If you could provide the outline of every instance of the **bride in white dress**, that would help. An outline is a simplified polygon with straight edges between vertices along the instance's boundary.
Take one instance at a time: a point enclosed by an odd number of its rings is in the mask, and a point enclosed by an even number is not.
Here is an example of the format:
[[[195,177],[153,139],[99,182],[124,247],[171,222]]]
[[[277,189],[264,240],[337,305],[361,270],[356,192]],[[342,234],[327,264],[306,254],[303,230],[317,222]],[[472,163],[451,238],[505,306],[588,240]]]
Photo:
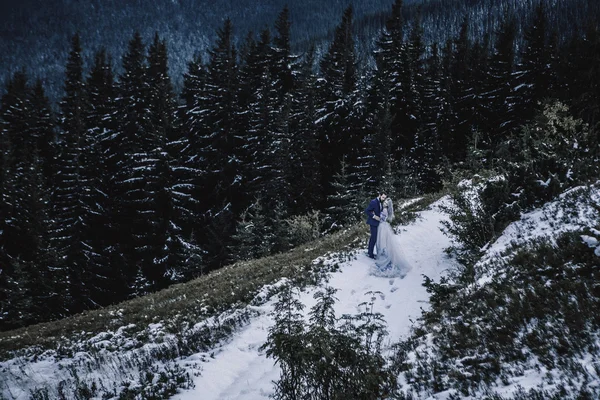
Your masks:
[[[376,247],[377,247],[377,256],[375,262],[375,267],[372,271],[373,275],[384,277],[398,277],[403,278],[411,268],[403,254],[399,242],[399,238],[393,230],[390,224],[394,217],[393,204],[389,197],[384,202],[380,217],[380,222],[378,228]]]

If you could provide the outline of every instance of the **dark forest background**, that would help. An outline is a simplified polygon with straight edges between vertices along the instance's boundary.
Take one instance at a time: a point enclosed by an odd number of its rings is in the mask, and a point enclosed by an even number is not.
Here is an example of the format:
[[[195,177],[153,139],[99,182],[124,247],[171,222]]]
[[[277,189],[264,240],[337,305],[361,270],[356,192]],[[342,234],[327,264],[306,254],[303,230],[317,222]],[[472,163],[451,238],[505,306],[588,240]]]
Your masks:
[[[418,6],[397,0],[386,13],[364,11],[358,22],[351,6],[335,17],[337,25],[328,37],[326,23],[310,24],[311,8],[301,11],[298,25],[287,8],[279,9],[272,28],[258,26],[256,33],[247,33],[232,22],[242,11],[205,16],[218,27],[214,41],[201,34],[181,43],[172,31],[176,25],[188,33],[197,26],[184,21],[180,11],[169,12],[159,6],[138,15],[126,14],[131,23],[146,27],[149,14],[182,20],[150,36],[146,30],[128,37],[119,30],[107,33],[87,12],[80,18],[89,28],[73,35],[68,42],[38,52],[37,62],[27,53],[38,48],[3,41],[3,47],[20,51],[2,51],[8,73],[0,109],[0,328],[4,330],[57,318],[131,298],[187,280],[233,262],[287,250],[311,235],[301,233],[314,227],[322,235],[358,221],[368,198],[381,188],[401,198],[439,190],[454,170],[492,168],[519,152],[514,149],[526,142],[520,127],[535,119],[551,98],[567,103],[572,114],[590,124],[590,133],[578,146],[597,155],[600,69],[599,5],[594,1],[483,1],[429,2]],[[78,16],[57,14],[38,24],[60,37],[74,28],[56,21]],[[46,56],[67,44],[65,63],[58,68]],[[103,2],[99,14],[108,22],[113,4]],[[59,10],[82,10],[74,0]],[[7,29],[18,29],[24,10]],[[62,84],[54,85],[55,69],[60,69]],[[90,31],[105,32],[92,38]]]

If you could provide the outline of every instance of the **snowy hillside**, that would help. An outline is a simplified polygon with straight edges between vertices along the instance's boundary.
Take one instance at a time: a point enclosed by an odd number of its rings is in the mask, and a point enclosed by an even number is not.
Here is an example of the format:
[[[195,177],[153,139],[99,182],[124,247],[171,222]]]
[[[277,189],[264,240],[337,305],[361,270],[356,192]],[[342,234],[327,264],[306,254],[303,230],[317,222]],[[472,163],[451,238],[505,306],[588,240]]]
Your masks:
[[[433,393],[437,393],[435,398],[544,399],[598,398],[600,391],[600,375],[597,363],[599,337],[598,312],[598,274],[600,247],[600,181],[592,185],[572,188],[542,207],[523,214],[519,220],[510,224],[499,238],[487,248],[477,263],[461,267],[460,273],[439,285],[430,285],[432,310],[425,315],[410,349],[402,355],[407,361],[402,365],[404,380],[411,385],[409,391],[418,398],[426,398]]]
[[[73,387],[85,387],[88,393],[118,393],[123,386],[144,386],[146,377],[140,372],[147,368],[157,380],[161,375],[169,379],[187,381],[186,371],[195,378],[184,384],[195,388],[178,394],[175,398],[197,398],[200,392],[203,398],[223,399],[268,397],[272,386],[272,380],[277,378],[278,368],[257,349],[265,342],[268,327],[272,322],[270,314],[274,299],[265,303],[262,299],[267,297],[274,289],[270,286],[263,289],[249,307],[243,310],[226,312],[219,316],[195,325],[192,329],[200,333],[205,327],[224,325],[242,315],[247,324],[220,346],[175,362],[154,362],[155,358],[167,360],[169,355],[161,355],[167,343],[178,340],[174,335],[166,333],[163,324],[151,324],[148,328],[148,343],[140,347],[127,333],[129,326],[125,326],[115,332],[102,333],[86,341],[73,345],[73,356],[65,358],[60,356],[61,352],[49,351],[37,356],[23,356],[0,363],[2,373],[1,394],[8,399],[27,399],[30,393],[48,393],[51,399],[61,391],[67,392]],[[404,279],[390,279],[375,277],[369,274],[371,261],[360,247],[351,252],[357,256],[341,264],[337,263],[343,255],[334,254],[325,255],[313,261],[315,265],[323,263],[340,269],[331,275],[329,285],[339,289],[336,310],[339,314],[355,314],[361,302],[368,300],[367,292],[377,292],[376,309],[386,316],[391,341],[409,336],[411,327],[420,315],[422,308],[427,308],[427,293],[421,284],[423,273],[437,280],[454,263],[443,251],[451,243],[440,231],[440,220],[445,218],[435,203],[430,210],[422,212],[415,222],[399,229],[399,239],[413,268]],[[316,288],[312,287],[303,292],[302,299],[309,308],[314,302],[313,295]],[[169,393],[178,384],[174,384],[169,388],[157,389],[156,393]],[[117,345],[122,351],[112,352]],[[54,382],[64,382],[57,386]]]
[[[407,338],[414,323],[419,317],[422,309],[428,309],[428,295],[422,284],[424,274],[437,281],[454,263],[443,251],[451,243],[440,231],[440,221],[445,218],[435,203],[429,210],[422,212],[416,222],[399,230],[400,242],[412,269],[404,279],[391,279],[376,277],[369,273],[373,262],[358,248],[356,258],[341,265],[340,270],[332,275],[328,285],[340,290],[335,294],[339,301],[335,305],[336,315],[359,313],[359,304],[369,299],[371,292],[377,297],[374,308],[385,316],[389,337],[394,341]],[[182,360],[181,365],[186,366],[196,363],[201,374],[194,379],[195,389],[182,392],[173,398],[182,400],[202,398],[207,400],[228,399],[267,399],[273,391],[272,381],[279,377],[279,368],[258,349],[267,340],[267,330],[273,324],[271,313],[274,300],[256,309],[260,315],[221,348]],[[301,300],[308,309],[315,304],[314,294],[317,288],[311,288],[302,293]]]
[[[553,267],[536,264],[535,269],[545,273],[530,273],[522,262],[523,252],[533,259],[540,248],[530,246],[548,239],[556,249],[566,244],[563,233],[575,232],[575,239],[567,249],[584,254],[598,269],[600,205],[600,185],[600,181],[593,186],[573,188],[544,207],[525,214],[515,222],[489,247],[476,267],[477,284],[464,286],[456,280],[462,267],[447,254],[452,242],[440,229],[449,216],[444,212],[452,205],[449,196],[441,199],[419,214],[413,223],[397,227],[397,239],[413,269],[402,279],[381,278],[371,275],[372,261],[366,257],[362,243],[349,252],[325,254],[312,262],[331,271],[327,282],[303,288],[298,299],[309,309],[315,305],[314,293],[325,284],[337,289],[335,311],[337,316],[360,313],[361,304],[374,298],[375,310],[384,316],[388,335],[384,345],[386,357],[398,352],[392,362],[399,370],[399,398],[444,399],[573,398],[580,394],[597,394],[600,387],[597,365],[598,332],[592,321],[583,321],[582,332],[565,333],[555,323],[565,316],[560,304],[554,310],[544,309],[547,319],[517,315],[513,326],[505,324],[511,312],[520,312],[500,289],[520,294],[519,282],[533,279],[560,298],[560,287],[568,294],[569,286],[555,286],[559,278],[549,278],[547,271]],[[138,396],[154,395],[179,399],[266,399],[275,392],[273,382],[279,379],[280,367],[261,349],[274,322],[272,312],[278,296],[272,296],[286,279],[263,289],[248,306],[196,324],[193,329],[199,332],[208,327],[222,326],[242,315],[241,323],[231,325],[233,330],[214,346],[185,357],[164,353],[164,344],[179,339],[165,331],[163,324],[152,324],[148,330],[148,344],[139,347],[126,338],[127,325],[115,333],[103,333],[93,338],[87,351],[75,352],[71,357],[61,358],[54,352],[15,358],[1,363],[0,399],[55,398],[61,392],[84,393],[90,398],[110,398],[127,386]],[[551,345],[545,358],[532,338],[532,331],[545,341],[554,333],[553,340],[564,345],[561,351]],[[576,276],[569,273],[578,270],[580,280],[586,283],[584,262],[574,262],[561,274],[574,284]],[[531,307],[543,307],[553,299],[542,299],[544,304],[535,304],[541,295],[533,290],[524,294]],[[405,342],[401,349],[390,345],[399,341]],[[538,288],[539,284],[532,281],[524,286]],[[566,317],[563,324],[572,329],[572,323]],[[117,352],[109,351],[116,343],[121,349]],[[500,339],[487,331],[503,333]],[[542,323],[550,327],[549,333],[543,330]],[[427,285],[423,285],[424,276],[429,278]],[[577,337],[584,341],[577,347]]]

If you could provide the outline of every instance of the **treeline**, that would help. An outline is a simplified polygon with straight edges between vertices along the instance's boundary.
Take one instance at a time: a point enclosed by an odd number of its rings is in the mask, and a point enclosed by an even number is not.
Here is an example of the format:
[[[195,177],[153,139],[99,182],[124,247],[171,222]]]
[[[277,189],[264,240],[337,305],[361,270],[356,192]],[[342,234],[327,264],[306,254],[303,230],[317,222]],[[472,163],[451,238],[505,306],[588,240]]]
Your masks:
[[[596,126],[600,101],[599,23],[593,18],[566,37],[553,30],[542,2],[525,30],[518,31],[514,14],[506,13],[499,30],[489,31],[473,40],[468,17],[461,24],[458,36],[443,43],[426,43],[418,16],[408,24],[403,19],[402,0],[397,0],[377,41],[376,67],[358,76],[352,7],[345,11],[326,52],[319,57],[314,50],[296,56],[291,49],[289,10],[281,11],[272,34],[267,28],[256,35],[251,33],[236,47],[231,20],[225,20],[207,58],[190,61],[181,94],[175,94],[169,73],[166,41],[157,34],[148,46],[138,33],[130,40],[119,75],[112,71],[111,55],[100,49],[90,69],[84,71],[81,39],[74,35],[67,63],[63,97],[56,116],[40,82],[30,83],[25,72],[18,72],[9,80],[1,103],[0,216],[0,318],[2,330],[60,317],[116,302],[189,279],[234,261],[283,251],[317,232],[327,232],[358,220],[366,199],[381,187],[402,197],[439,189],[449,170],[477,165],[491,168],[523,124],[531,120],[546,98],[563,99],[577,115]]]

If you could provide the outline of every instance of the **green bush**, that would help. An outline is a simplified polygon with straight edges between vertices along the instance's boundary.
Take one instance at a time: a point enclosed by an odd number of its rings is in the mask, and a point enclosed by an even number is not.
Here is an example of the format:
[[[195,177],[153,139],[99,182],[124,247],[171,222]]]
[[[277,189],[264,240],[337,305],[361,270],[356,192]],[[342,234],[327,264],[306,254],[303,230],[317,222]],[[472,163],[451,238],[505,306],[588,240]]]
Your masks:
[[[494,260],[489,269],[489,280],[487,284],[456,285],[446,280],[436,283],[426,279],[426,285],[431,295],[431,309],[422,317],[423,325],[417,332],[418,338],[409,346],[400,349],[397,358],[400,370],[409,371],[414,389],[438,391],[453,389],[465,395],[509,378],[521,375],[525,369],[541,364],[548,370],[559,370],[561,379],[582,382],[593,377],[578,362],[583,355],[600,356],[597,344],[600,330],[600,292],[597,283],[600,278],[600,260],[595,253],[600,235],[596,228],[561,234],[555,242],[545,239],[537,239],[507,252],[502,259]],[[519,398],[538,398],[533,394],[522,393]],[[416,355],[416,359],[410,361],[409,351]],[[596,396],[600,394],[597,388],[591,394]]]
[[[287,233],[289,237],[289,244],[293,247],[318,239],[320,235],[321,215],[318,211],[314,211],[305,215],[296,216],[286,219],[284,222],[287,227]]]
[[[450,193],[452,204],[442,208],[449,216],[449,221],[443,221],[444,232],[453,237],[459,246],[458,251],[461,261],[466,265],[472,264],[480,257],[485,247],[498,237],[509,223],[519,218],[521,208],[517,198],[510,190],[507,179],[501,175],[491,176],[487,178],[477,175],[473,179],[463,181]]]
[[[392,370],[382,353],[382,342],[386,335],[385,324],[381,314],[373,311],[375,293],[371,293],[371,301],[360,305],[365,310],[356,316],[336,317],[334,309],[336,289],[328,288],[316,293],[317,304],[310,311],[308,325],[304,320],[302,312],[303,306],[298,300],[293,288],[287,287],[282,293],[273,313],[275,320],[274,326],[270,329],[268,339],[264,346],[267,356],[273,358],[281,367],[281,375],[275,386],[273,398],[290,400],[357,399],[371,400],[388,398],[396,392],[396,379],[397,373]]]
[[[525,126],[509,141],[504,145],[507,147],[506,158],[499,160],[499,164],[508,178],[510,190],[514,193],[519,193],[521,206],[527,208],[549,201],[568,188],[584,183],[599,176],[598,157],[598,146],[588,126],[582,120],[573,118],[567,106],[560,102],[554,101],[545,104],[542,111],[531,124]]]

